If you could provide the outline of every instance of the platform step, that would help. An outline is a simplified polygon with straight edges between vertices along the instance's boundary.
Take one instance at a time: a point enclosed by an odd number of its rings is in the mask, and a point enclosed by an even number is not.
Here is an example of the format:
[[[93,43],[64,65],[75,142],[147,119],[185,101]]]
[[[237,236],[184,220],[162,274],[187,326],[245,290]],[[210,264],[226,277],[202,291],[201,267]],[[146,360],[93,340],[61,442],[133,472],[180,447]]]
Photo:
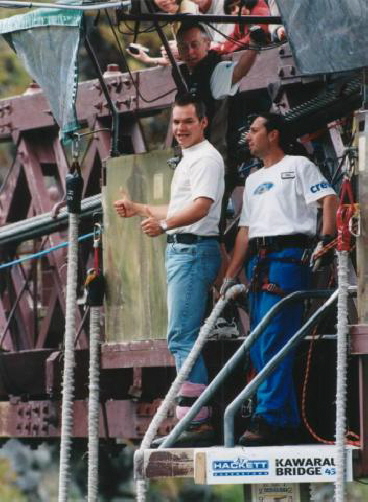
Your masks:
[[[197,484],[250,484],[273,483],[307,483],[334,482],[336,478],[336,447],[331,445],[294,445],[292,446],[246,447],[227,448],[223,447],[197,448],[174,448],[150,450],[145,450],[140,475],[147,478],[168,477],[193,477]],[[346,458],[347,482],[353,481],[353,451],[358,449],[348,445]]]

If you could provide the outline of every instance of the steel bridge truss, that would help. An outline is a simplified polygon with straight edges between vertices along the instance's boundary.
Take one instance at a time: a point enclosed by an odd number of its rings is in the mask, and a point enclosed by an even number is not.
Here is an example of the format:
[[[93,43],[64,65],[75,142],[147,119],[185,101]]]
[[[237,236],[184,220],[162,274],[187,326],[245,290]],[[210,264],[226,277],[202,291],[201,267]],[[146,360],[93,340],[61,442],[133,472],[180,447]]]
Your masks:
[[[42,91],[32,83],[23,95],[0,100],[0,139],[14,154],[13,162],[6,166],[0,198],[0,437],[18,437],[30,439],[48,439],[60,436],[60,391],[65,304],[66,248],[60,248],[39,258],[5,267],[9,261],[61,244],[67,239],[66,227],[61,226],[57,231],[24,241],[1,242],[1,230],[18,222],[23,227],[31,218],[51,212],[54,205],[64,197],[65,179],[71,160],[70,148],[61,146],[58,137],[58,129]],[[141,439],[158,405],[158,399],[163,397],[174,374],[174,363],[164,340],[144,341],[103,345],[101,357],[101,438]],[[329,124],[329,148],[338,157],[343,150],[344,144],[339,125],[334,122],[360,107],[359,82],[343,88],[334,87],[333,94],[328,95],[324,79],[299,76],[289,50],[287,46],[263,52],[239,88],[243,94],[267,90],[282,111],[293,110],[300,134],[312,133],[318,128]],[[152,117],[164,116],[165,126],[155,147],[167,147],[172,145],[168,111],[175,97],[175,86],[169,68],[158,68],[135,72],[131,75],[120,72],[117,65],[109,65],[104,77],[111,98],[118,110],[120,123],[119,148],[121,154],[142,153],[150,150],[152,143],[148,126]],[[98,80],[80,83],[77,100],[77,116],[87,135],[83,137],[80,159],[84,181],[84,199],[99,194],[104,180],[104,167],[111,148],[111,118],[109,108]],[[92,238],[80,244],[80,275],[78,282],[80,304],[77,310],[76,359],[75,437],[86,437],[86,398],[88,355],[88,332],[82,298],[85,271],[92,265]],[[217,361],[224,365],[224,359],[236,350],[237,341],[220,348],[208,344],[208,351],[218,351]],[[81,221],[80,234],[86,234],[92,231],[94,217],[89,216]],[[169,432],[175,422],[171,414],[162,426],[161,434]],[[368,346],[358,346],[359,353],[368,353]],[[236,61],[240,55],[235,53],[232,57]]]

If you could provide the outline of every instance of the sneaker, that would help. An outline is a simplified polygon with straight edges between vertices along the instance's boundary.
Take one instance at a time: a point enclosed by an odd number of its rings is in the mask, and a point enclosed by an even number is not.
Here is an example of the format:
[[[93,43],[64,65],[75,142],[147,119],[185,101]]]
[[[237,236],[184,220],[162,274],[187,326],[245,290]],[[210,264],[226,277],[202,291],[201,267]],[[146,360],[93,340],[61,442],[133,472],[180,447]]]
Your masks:
[[[281,427],[270,424],[261,416],[255,416],[252,420],[248,428],[240,438],[238,444],[242,446],[265,446],[280,445],[297,444],[297,429],[290,427]]]
[[[210,334],[210,338],[225,339],[233,339],[239,337],[239,331],[238,327],[234,318],[230,321],[222,317],[219,317],[216,322],[216,324]]]
[[[174,447],[190,448],[191,447],[206,447],[214,445],[215,436],[215,432],[213,426],[207,422],[201,423],[194,423],[190,424],[186,430],[184,430],[176,440],[169,448]],[[157,448],[166,440],[167,436],[163,436],[165,437],[158,438],[152,441],[151,448]]]

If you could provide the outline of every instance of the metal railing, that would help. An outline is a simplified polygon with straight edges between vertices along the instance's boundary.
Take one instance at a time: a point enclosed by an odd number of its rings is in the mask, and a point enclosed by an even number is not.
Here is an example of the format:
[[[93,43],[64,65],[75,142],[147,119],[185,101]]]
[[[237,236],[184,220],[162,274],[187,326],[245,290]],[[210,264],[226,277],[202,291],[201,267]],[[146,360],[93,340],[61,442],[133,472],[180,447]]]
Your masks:
[[[245,339],[243,343],[223,367],[206,389],[196,401],[185,416],[180,420],[161,444],[159,448],[165,448],[170,447],[185,429],[190,422],[197,414],[202,406],[206,405],[226,378],[231,374],[239,363],[242,362],[248,350],[268,325],[272,318],[277,314],[285,307],[293,303],[308,299],[323,299],[327,298],[327,300],[308,320],[295,334],[281,350],[278,354],[273,357],[265,367],[244,389],[230,405],[226,409],[224,416],[224,445],[230,447],[234,445],[234,415],[243,402],[255,392],[259,386],[275,368],[280,361],[296,346],[318,320],[326,310],[330,308],[337,298],[338,290],[315,290],[297,291],[290,294],[274,305],[257,326]],[[349,292],[356,290],[353,288],[349,288]]]

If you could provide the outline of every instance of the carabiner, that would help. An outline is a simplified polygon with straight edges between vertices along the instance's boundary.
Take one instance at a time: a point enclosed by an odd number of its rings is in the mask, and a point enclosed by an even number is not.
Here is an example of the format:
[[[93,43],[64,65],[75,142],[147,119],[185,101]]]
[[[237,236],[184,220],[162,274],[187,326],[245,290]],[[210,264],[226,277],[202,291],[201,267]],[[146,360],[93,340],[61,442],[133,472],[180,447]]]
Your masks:
[[[352,234],[349,228],[350,223],[355,213],[355,206],[353,197],[353,193],[351,183],[349,178],[345,178],[342,183],[339,208],[338,208],[336,217],[338,237],[337,238],[337,251],[349,251],[351,247],[351,242]],[[348,203],[344,203],[344,199],[346,196],[348,200]]]
[[[72,143],[72,153],[73,163],[76,162],[78,162],[79,158],[80,150],[80,136],[78,133],[74,133]]]
[[[93,237],[93,247],[95,248],[99,247],[101,240],[102,230],[102,226],[100,223],[96,222],[95,224],[94,222]]]

